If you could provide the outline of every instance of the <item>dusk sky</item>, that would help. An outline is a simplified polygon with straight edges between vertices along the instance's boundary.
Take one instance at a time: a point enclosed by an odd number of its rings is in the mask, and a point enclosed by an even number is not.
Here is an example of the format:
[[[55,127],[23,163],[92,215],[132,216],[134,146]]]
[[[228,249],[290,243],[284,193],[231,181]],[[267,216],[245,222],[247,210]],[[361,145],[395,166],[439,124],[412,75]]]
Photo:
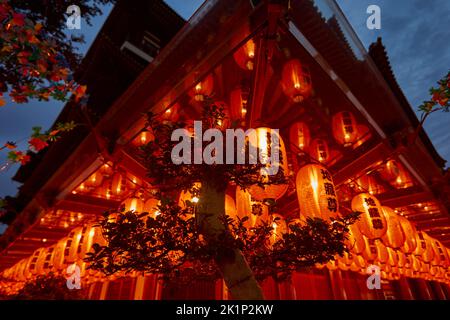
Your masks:
[[[428,89],[450,69],[450,29],[449,25],[450,9],[450,0],[432,0],[428,1],[416,0],[338,0],[339,4],[366,48],[381,35],[387,48],[393,69],[399,83],[414,109],[424,100],[429,98]],[[26,148],[26,138],[30,135],[32,126],[41,126],[45,129],[49,128],[62,108],[63,103],[55,102],[37,102],[33,101],[27,104],[15,105],[7,99],[7,106],[0,108],[0,141],[5,142],[9,140],[14,141],[23,140],[19,145],[22,149]],[[443,158],[450,161],[450,114],[434,114],[425,125],[426,130],[437,149]],[[86,36],[86,44],[79,49],[82,53],[86,51],[112,8],[106,6],[103,16],[94,19],[92,28],[83,23],[81,32]],[[13,166],[0,173],[0,196],[13,195],[17,192],[18,183],[12,183],[11,178],[17,170],[17,166]],[[183,18],[189,18],[203,1],[199,0],[166,0]],[[366,10],[371,3],[377,5],[381,8],[382,30],[368,30],[366,26],[367,15]],[[0,152],[0,164],[4,164],[6,160],[6,150]]]

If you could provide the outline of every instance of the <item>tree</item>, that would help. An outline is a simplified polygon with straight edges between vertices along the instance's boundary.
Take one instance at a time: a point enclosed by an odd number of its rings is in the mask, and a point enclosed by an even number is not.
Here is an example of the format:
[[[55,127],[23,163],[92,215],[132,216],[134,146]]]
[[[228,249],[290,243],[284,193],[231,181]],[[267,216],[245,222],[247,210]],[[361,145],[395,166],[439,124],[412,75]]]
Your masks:
[[[73,4],[69,1],[55,0],[30,1],[24,0],[0,0],[0,107],[4,106],[3,94],[8,93],[14,103],[27,103],[31,99],[35,99],[47,101],[51,98],[62,101],[67,101],[71,98],[80,104],[87,104],[86,86],[79,84],[74,80],[73,73],[80,61],[81,55],[77,53],[76,45],[83,42],[83,37],[70,37],[65,33],[66,27],[66,11],[68,6]],[[59,138],[61,132],[73,129],[74,124],[59,124],[47,133],[41,133],[41,128],[33,128],[33,134],[29,141],[29,151],[36,152],[46,147],[48,143]],[[101,6],[116,1],[112,0],[92,0],[90,1],[77,1],[84,18],[90,24],[91,18],[101,13]],[[16,142],[8,141],[0,148],[10,150],[8,156],[9,161],[24,164],[30,160],[30,156],[27,151],[18,151]]]
[[[255,185],[263,187],[286,183],[288,176],[280,166],[278,174],[263,176],[260,171],[265,165],[259,162],[253,165],[248,157],[245,164],[175,164],[172,159],[172,151],[177,143],[170,139],[174,130],[188,127],[186,123],[164,121],[152,114],[148,114],[148,125],[155,138],[140,149],[140,156],[155,187],[153,196],[160,201],[153,212],[142,212],[115,210],[105,213],[105,218],[99,222],[107,244],[103,246],[94,243],[94,252],[89,254],[87,260],[91,268],[100,270],[107,274],[137,270],[159,274],[165,279],[180,282],[201,279],[213,279],[223,278],[234,299],[262,299],[263,295],[257,281],[271,277],[280,281],[288,278],[293,271],[329,261],[337,254],[342,255],[346,248],[344,244],[349,225],[356,221],[358,214],[354,213],[328,221],[316,218],[290,221],[286,231],[275,238],[274,228],[281,222],[279,218],[260,219],[258,224],[251,226],[248,222],[251,215],[261,215],[261,208],[254,208],[244,217],[233,217],[226,214],[225,209],[226,188],[230,183],[245,189]],[[207,102],[202,121],[204,128],[215,128],[224,133],[227,120],[222,107]],[[195,197],[180,205],[175,200],[180,190],[188,190]],[[276,202],[266,198],[259,206],[268,205],[273,213],[276,208]],[[194,147],[193,138],[187,135],[190,145]],[[248,141],[245,150],[251,148]],[[280,152],[274,148],[267,151]],[[207,146],[203,142],[202,149]]]

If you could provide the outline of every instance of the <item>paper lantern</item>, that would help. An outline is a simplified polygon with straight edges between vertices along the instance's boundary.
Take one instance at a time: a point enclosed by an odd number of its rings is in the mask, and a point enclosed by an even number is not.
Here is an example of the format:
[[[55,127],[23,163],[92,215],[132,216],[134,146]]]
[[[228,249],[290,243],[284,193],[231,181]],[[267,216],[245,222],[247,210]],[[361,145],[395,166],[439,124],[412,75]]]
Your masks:
[[[296,179],[296,186],[297,194],[300,210],[300,214],[305,217],[328,219],[331,217],[335,217],[339,211],[339,207],[332,176],[326,168],[320,165],[314,164],[310,164],[303,167],[298,171]]]
[[[99,170],[97,171],[91,175],[84,183],[86,186],[94,188],[100,186],[103,180],[103,177]]]
[[[253,70],[254,66],[255,50],[255,43],[253,39],[249,39],[246,43],[237,50],[233,55],[235,61],[238,65],[241,68],[245,70]]]
[[[144,206],[143,212],[147,212],[151,214],[153,218],[160,214],[158,207],[160,204],[160,200],[154,198],[150,198],[145,201]]]
[[[272,235],[270,239],[271,243],[274,243],[279,240],[283,238],[283,234],[284,234],[288,232],[288,227],[284,217],[278,214],[274,214],[271,216],[272,228],[273,228]]]
[[[112,176],[111,189],[111,193],[116,196],[123,196],[126,191],[126,181],[125,176],[120,173],[121,172],[117,172]]]
[[[426,233],[422,231],[419,231],[415,234],[417,235],[416,239],[417,243],[417,245],[416,249],[414,253],[416,256],[420,256],[423,261],[427,263],[431,262],[432,261],[434,257],[434,253],[431,241],[431,239]]]
[[[225,197],[225,212],[228,216],[233,217],[233,218],[237,216],[237,211],[235,202],[233,198],[233,197],[228,194],[226,194]]]
[[[19,263],[15,265],[13,271],[12,269],[13,274],[12,276],[14,280],[21,281],[26,281],[27,279],[26,269],[28,265],[28,262],[29,258],[24,258],[26,259],[22,259]]]
[[[358,178],[357,182],[359,186],[361,191],[370,193],[372,195],[379,194],[385,191],[385,188],[379,184],[377,182],[374,176],[370,174],[363,174],[362,176]]]
[[[45,248],[38,248],[38,249],[33,252],[33,253],[28,259],[24,272],[25,278],[29,279],[37,274],[37,264],[40,257],[45,254]]]
[[[434,258],[431,262],[432,265],[447,267],[450,265],[449,257],[447,251],[445,247],[441,242],[434,238],[430,237],[430,241],[433,249],[434,254]]]
[[[55,245],[54,245],[45,249],[45,253],[41,256],[40,261],[38,261],[38,267],[37,265],[38,273],[41,274],[45,274],[51,271],[53,271],[53,258],[55,251]]]
[[[283,66],[281,83],[283,91],[286,95],[296,103],[299,103],[311,95],[312,87],[310,74],[306,67],[301,64],[299,60],[295,59],[292,59]]]
[[[211,95],[213,88],[214,84],[214,80],[212,75],[210,73],[209,75],[199,82],[189,91],[189,95],[194,98],[195,101],[204,101],[206,97]]]
[[[64,238],[60,240],[59,240],[55,247],[52,263],[55,270],[60,270],[64,268],[65,266],[64,260],[64,255],[68,239],[69,238]]]
[[[135,196],[134,196],[130,198],[129,198],[123,202],[123,206],[125,207],[125,212],[131,211],[140,213],[143,212],[144,204],[144,202],[139,198]]]
[[[179,113],[181,108],[179,104],[177,103],[172,103],[172,99],[168,98],[165,98],[163,102],[163,107],[164,111],[159,115],[158,119],[159,119],[164,122],[165,121],[175,122],[178,121],[179,117]]]
[[[141,132],[132,140],[132,145],[135,147],[140,147],[145,145],[154,140],[155,137],[154,136],[152,132],[147,130],[145,130]]]
[[[334,137],[338,143],[344,146],[350,146],[357,141],[359,137],[356,119],[352,113],[348,111],[344,111],[336,114],[332,117],[332,129]]]
[[[113,173],[113,164],[110,162],[109,162],[102,165],[99,170],[102,175],[108,177],[110,177]]]
[[[247,110],[248,106],[247,107],[249,91],[239,87],[238,87],[231,91],[230,96],[230,103],[231,119],[234,120],[245,119],[247,114]]]
[[[362,193],[357,195],[353,198],[351,203],[351,207],[354,212],[361,212],[360,218],[356,223],[356,225],[360,230],[363,235],[371,239],[381,238],[386,232],[387,228],[387,224],[386,219],[380,205],[379,201],[373,196],[367,193]]]
[[[275,131],[269,128],[262,127],[256,129],[256,140],[255,142],[252,136],[249,143],[258,148],[259,164],[261,160],[261,156],[267,160],[266,168],[272,168],[277,167],[283,169],[283,173],[286,177],[288,174],[288,168],[287,155],[284,143],[280,135]],[[278,200],[285,194],[288,188],[288,184],[275,184],[273,185],[268,185],[264,188],[254,185],[249,188],[249,192],[254,199],[259,201],[263,201],[266,199],[271,199]],[[279,159],[273,163],[270,163],[271,160],[268,154],[272,154],[277,151],[270,139],[271,139],[272,135],[276,135],[279,142]],[[262,176],[263,181],[269,181],[269,176]]]
[[[412,182],[411,178],[407,172],[400,163],[394,160],[389,160],[384,166],[380,173],[382,178],[388,182],[394,187],[399,188],[403,188],[411,186]]]
[[[401,216],[397,215],[397,220],[399,221],[402,228],[403,233],[405,236],[404,245],[399,249],[403,252],[408,254],[414,252],[417,246],[416,235],[417,232],[413,224],[407,219]]]
[[[374,263],[386,263],[388,260],[389,256],[386,248],[380,239],[370,239],[366,237],[364,237],[365,243],[365,248],[361,255],[363,256],[366,261]]]
[[[365,242],[364,237],[357,227],[353,225],[348,226],[349,230],[346,241],[345,242],[346,247],[350,250],[351,253],[360,255],[364,250],[365,248]]]
[[[245,225],[248,227],[253,227],[257,225],[260,220],[268,221],[269,216],[268,213],[268,207],[262,203],[253,199],[248,191],[245,191],[238,186],[236,189],[236,202],[237,214],[241,219],[246,215],[249,219]]]
[[[186,206],[187,202],[189,202],[192,204],[197,204],[200,200],[200,195],[201,183],[199,182],[195,182],[193,188],[193,190],[183,190],[180,195],[179,200],[179,206],[183,208]],[[193,191],[193,193],[190,192]]]
[[[308,126],[303,122],[297,122],[292,125],[290,129],[290,145],[292,152],[297,153],[299,149],[300,150],[304,151],[308,150],[311,138],[310,137],[310,132]]]
[[[78,247],[78,245],[82,236],[82,227],[78,227],[71,231],[68,236],[64,253],[64,264],[70,264],[74,262],[78,259],[77,253]]]
[[[392,248],[400,248],[404,244],[405,240],[405,235],[404,235],[400,220],[396,217],[398,217],[394,210],[386,206],[382,206],[381,209],[386,219],[387,225],[387,229],[385,234],[382,238],[385,245]]]
[[[331,159],[330,154],[330,153],[327,141],[323,139],[313,139],[310,144],[309,151],[310,156],[314,159],[322,163],[326,163]]]

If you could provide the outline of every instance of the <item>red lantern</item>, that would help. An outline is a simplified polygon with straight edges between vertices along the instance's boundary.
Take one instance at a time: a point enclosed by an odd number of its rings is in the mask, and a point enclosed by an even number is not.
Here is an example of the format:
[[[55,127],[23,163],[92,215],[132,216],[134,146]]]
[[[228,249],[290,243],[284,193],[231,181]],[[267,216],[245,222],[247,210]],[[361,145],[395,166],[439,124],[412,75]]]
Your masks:
[[[205,78],[199,82],[189,91],[189,95],[194,98],[195,101],[204,101],[205,97],[210,96],[212,92],[214,84],[214,80],[212,74],[210,74]]]
[[[387,228],[387,224],[386,219],[380,205],[379,201],[373,196],[367,193],[362,193],[357,195],[352,199],[351,206],[352,210],[356,212],[361,212],[360,219],[356,222],[356,226],[359,228],[363,235],[371,239],[381,238],[386,232]]]
[[[116,172],[113,176],[112,178],[111,187],[111,193],[116,196],[123,196],[126,191],[126,181],[124,175],[123,176],[120,172]]]
[[[248,227],[253,227],[257,225],[258,221],[262,220],[267,221],[268,219],[268,207],[262,203],[253,199],[248,191],[245,191],[238,186],[236,189],[236,204],[237,214],[241,219],[245,216],[249,217],[248,223],[245,225]]]
[[[290,129],[290,144],[292,152],[296,153],[299,149],[303,151],[309,150],[308,149],[310,142],[310,132],[308,127],[305,123],[301,122],[296,122],[298,123],[293,124]]]
[[[403,188],[411,186],[412,184],[411,178],[404,168],[402,167],[400,163],[394,160],[389,160],[384,166],[382,171],[380,172],[382,177],[394,187],[399,188]]]
[[[332,122],[333,134],[337,142],[344,146],[350,146],[358,140],[359,136],[356,119],[352,113],[348,111],[344,111],[336,114],[332,117]]]
[[[275,167],[283,168],[283,173],[286,177],[288,174],[288,170],[287,155],[284,143],[280,135],[275,131],[269,128],[262,127],[256,129],[256,141],[251,141],[255,139],[252,139],[248,142],[259,149],[259,158],[261,161],[261,155],[266,158],[269,158],[269,154],[275,152],[269,136],[274,134],[278,137],[279,145],[279,162],[271,163],[266,164],[266,168]],[[255,200],[262,201],[266,199],[271,199],[278,200],[285,194],[288,188],[288,184],[275,184],[271,185],[268,185],[264,188],[254,185],[249,188],[249,193]],[[268,181],[270,177],[266,176],[262,176],[263,181]]]
[[[136,136],[136,137],[132,142],[133,146],[138,147],[144,146],[145,145],[154,140],[155,137],[154,136],[152,132],[147,130],[144,130]]]
[[[367,192],[373,195],[382,193],[385,189],[379,184],[377,182],[374,176],[369,174],[365,174],[358,178],[357,182],[362,192]]]
[[[59,270],[63,269],[65,265],[64,260],[64,255],[68,239],[69,238],[63,238],[56,244],[53,256],[52,264],[53,264],[54,269]]]
[[[302,102],[305,99],[310,96],[312,89],[311,78],[308,70],[296,59],[292,59],[286,63],[283,67],[282,74],[282,80],[281,82],[282,88],[285,94],[296,103]]]
[[[158,207],[161,203],[160,200],[154,198],[150,198],[145,201],[145,202],[143,211],[146,212],[150,213],[154,218],[161,214],[160,213]]]
[[[231,91],[230,96],[230,101],[231,119],[234,120],[245,119],[246,117],[247,112],[248,94],[248,90],[243,90],[242,88],[238,87]]]
[[[347,248],[354,254],[360,254],[364,251],[365,247],[365,242],[364,237],[357,227],[354,225],[350,225],[349,227],[348,238],[345,242]]]
[[[420,256],[423,261],[427,263],[431,262],[432,261],[434,257],[434,253],[431,241],[431,239],[425,232],[421,231],[420,231],[416,233],[417,235],[416,242],[417,240],[417,245],[416,249],[414,253],[416,256]]]
[[[102,184],[103,178],[103,177],[100,172],[101,171],[97,171],[91,175],[85,182],[85,185],[94,188],[98,187]]]
[[[436,239],[430,237],[430,239],[434,253],[434,258],[431,262],[432,265],[439,266],[448,267],[450,264],[449,257],[447,251],[445,247],[441,242]]]
[[[401,247],[405,241],[405,237],[400,221],[397,217],[396,213],[390,207],[383,206],[381,209],[386,219],[387,223],[387,229],[386,233],[382,238],[382,239],[386,246],[396,249]]]
[[[125,208],[125,212],[131,211],[140,213],[143,212],[144,205],[143,201],[139,198],[135,196],[132,197],[127,199],[123,204]]]
[[[416,238],[417,236],[416,234],[417,232],[413,224],[407,219],[401,216],[397,215],[397,219],[400,223],[402,228],[403,233],[405,236],[405,241],[403,245],[400,249],[403,252],[407,254],[412,253],[414,252],[417,246]]]
[[[309,150],[309,153],[312,158],[322,163],[327,163],[330,158],[330,153],[329,149],[328,144],[324,139],[315,139],[311,141],[311,142]]]
[[[336,194],[332,177],[328,170],[322,166],[315,164],[310,164],[301,168],[297,174],[296,181],[296,186],[299,205],[301,215],[307,217],[327,219],[334,217],[338,214],[339,208],[338,200]]]
[[[255,42],[251,39],[250,39],[241,47],[233,54],[234,59],[239,66],[241,68],[245,70],[253,70],[254,66],[255,50]]]

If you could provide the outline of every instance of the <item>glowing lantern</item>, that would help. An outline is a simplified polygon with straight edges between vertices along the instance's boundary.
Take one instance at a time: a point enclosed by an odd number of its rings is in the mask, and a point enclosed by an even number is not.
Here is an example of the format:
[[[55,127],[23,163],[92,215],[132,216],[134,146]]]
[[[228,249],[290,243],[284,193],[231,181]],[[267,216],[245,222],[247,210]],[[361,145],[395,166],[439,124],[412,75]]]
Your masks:
[[[288,227],[284,217],[278,214],[273,214],[272,217],[272,226],[273,230],[271,240],[270,238],[271,243],[273,243],[280,239],[282,239],[283,235],[283,234],[287,233],[288,229]]]
[[[255,139],[250,139],[249,143],[258,148],[259,158],[260,163],[262,158],[267,162],[266,167],[267,169],[279,167],[283,169],[283,173],[286,177],[288,173],[287,155],[284,143],[280,135],[275,131],[269,128],[262,127],[256,129],[256,141],[251,141]],[[267,199],[272,199],[277,200],[285,194],[288,188],[288,184],[274,184],[265,186],[265,188],[256,185],[249,187],[249,192],[254,199],[260,201]],[[274,153],[278,151],[270,140],[273,135],[277,136],[279,143],[279,149],[278,162],[274,159],[270,159],[269,154],[273,156]],[[263,181],[268,181],[269,177],[265,175],[262,176]],[[273,163],[269,163],[273,160]]]
[[[232,196],[231,196],[227,194],[225,196],[225,212],[228,216],[232,217],[236,217],[237,215],[237,211],[235,202]]]
[[[45,248],[40,248],[36,250],[35,250],[31,256],[28,259],[24,272],[25,277],[28,279],[37,274],[38,259],[39,260],[41,256],[41,255],[45,255]]]
[[[403,245],[400,249],[402,252],[407,253],[413,253],[417,246],[416,238],[416,234],[417,232],[414,226],[409,220],[401,216],[397,215],[397,219],[400,223],[402,228],[403,233],[405,236],[405,240]]]
[[[348,237],[345,241],[346,246],[352,253],[356,254],[360,254],[364,251],[365,247],[365,241],[363,236],[359,230],[355,225],[350,225],[349,228]]]
[[[69,238],[63,238],[56,244],[54,252],[53,257],[52,263],[55,270],[59,270],[63,269],[65,265],[64,262],[64,255],[68,239]]]
[[[249,219],[247,225],[248,227],[252,227],[256,226],[258,221],[261,220],[268,221],[268,207],[260,202],[253,199],[248,191],[245,191],[238,187],[236,189],[236,201],[237,215],[241,218],[248,215]]]
[[[82,228],[82,235],[79,242],[77,250],[77,254],[79,259],[85,259],[86,253],[90,252],[93,244],[96,243],[102,246],[106,244],[106,240],[103,237],[101,229],[99,226],[89,225]]]
[[[379,262],[383,263],[387,261],[388,259],[388,255],[386,247],[384,246],[380,240],[376,239],[370,239],[364,236],[365,245],[365,249],[362,253],[363,258],[367,261],[370,262]]]
[[[38,272],[39,274],[43,274],[47,273],[53,269],[53,258],[55,251],[55,245],[52,246],[45,249],[45,253],[42,255],[38,261],[38,267],[37,265]]]
[[[291,148],[293,152],[297,152],[298,150],[299,149],[303,151],[307,150],[309,146],[310,142],[310,132],[308,127],[305,123],[301,122],[296,122],[298,123],[293,124],[290,129],[290,145],[293,147]]]
[[[210,73],[206,78],[199,82],[189,91],[189,95],[193,97],[195,101],[204,101],[205,97],[210,96],[212,92],[214,84],[214,80],[212,75]]]
[[[64,253],[64,262],[65,264],[69,264],[75,262],[78,258],[77,254],[78,246],[82,236],[82,227],[78,227],[71,231],[69,234]]]
[[[354,116],[351,112],[347,111],[343,111],[336,114],[332,117],[332,121],[333,135],[337,142],[344,146],[350,146],[357,141],[359,137],[356,120]]]
[[[328,170],[322,166],[315,164],[310,164],[301,168],[297,174],[296,181],[296,186],[299,205],[301,215],[307,217],[327,219],[334,217],[338,214],[339,206],[332,177]]]
[[[127,172],[126,177],[127,188],[133,190],[138,188],[143,185],[142,179],[139,178]]]
[[[436,239],[430,237],[430,241],[434,252],[434,258],[431,262],[432,266],[433,265],[448,267],[450,262],[449,259],[446,248],[443,246],[441,242]]]
[[[200,200],[200,195],[201,183],[199,182],[195,182],[193,187],[192,190],[183,190],[180,195],[179,200],[179,206],[183,208],[186,206],[188,200],[191,204],[196,205]]]
[[[113,175],[111,185],[111,193],[116,196],[121,196],[125,193],[126,189],[126,182],[125,178],[121,173],[117,172]]]
[[[385,190],[384,189],[381,185],[378,184],[374,176],[369,174],[365,174],[358,178],[357,182],[362,192],[367,192],[371,194],[372,195],[381,193]]]
[[[102,175],[108,177],[110,177],[113,173],[113,167],[111,162],[109,162],[102,165],[99,170]]]
[[[434,253],[431,241],[431,239],[425,232],[421,231],[420,231],[416,233],[417,237],[416,236],[417,245],[416,249],[414,253],[416,256],[420,256],[423,261],[428,263],[432,261],[434,257]]]
[[[245,119],[246,117],[247,111],[248,95],[248,91],[238,87],[231,91],[230,96],[230,101],[231,119],[236,120],[241,119]]]
[[[322,163],[327,163],[330,158],[330,153],[329,149],[328,144],[325,140],[321,139],[315,139],[311,141],[309,151],[310,156],[314,159]]]
[[[371,239],[381,238],[386,232],[387,228],[387,224],[386,219],[380,205],[379,201],[373,196],[367,193],[362,193],[357,195],[353,198],[351,203],[351,207],[354,212],[361,212],[360,218],[355,224],[360,230],[363,235]]]
[[[394,187],[399,188],[404,188],[410,186],[412,183],[411,179],[408,173],[404,169],[401,164],[394,160],[389,160],[385,165],[380,173],[382,177]]]
[[[91,187],[99,187],[101,184],[103,180],[103,177],[99,171],[97,171],[91,175],[85,182],[85,185]]]
[[[19,281],[26,281],[27,279],[26,273],[26,269],[28,265],[28,261],[29,259],[25,258],[15,265],[12,271],[13,274],[12,275],[13,279]]]
[[[401,224],[401,223],[393,209],[389,208],[391,207],[382,206],[381,209],[386,219],[387,223],[387,229],[386,233],[382,238],[383,242],[389,247],[394,248],[400,248],[404,244],[405,238]]]
[[[144,205],[143,201],[139,198],[134,196],[135,197],[128,198],[123,204],[125,208],[125,212],[129,211],[138,212],[143,212]]]
[[[158,207],[160,204],[160,200],[154,198],[150,198],[146,200],[144,204],[144,208],[143,211],[149,213],[154,217],[158,216],[160,213]]]
[[[179,115],[180,105],[177,103],[173,103],[171,106],[172,100],[172,99],[168,97],[164,99],[162,104],[163,104],[164,111],[163,112],[159,117],[162,121],[168,121],[175,122],[179,119]]]
[[[136,147],[140,147],[145,145],[154,140],[155,137],[154,136],[152,132],[147,130],[144,130],[136,136],[137,137],[132,140],[132,145]]]
[[[255,50],[255,45],[254,40],[250,39],[241,47],[233,54],[234,59],[240,68],[244,69],[245,70],[253,70],[254,66]]]
[[[282,79],[281,83],[283,91],[286,95],[296,103],[300,103],[305,99],[310,96],[312,89],[311,78],[308,70],[296,59],[292,59],[286,63],[283,67],[282,74]]]

